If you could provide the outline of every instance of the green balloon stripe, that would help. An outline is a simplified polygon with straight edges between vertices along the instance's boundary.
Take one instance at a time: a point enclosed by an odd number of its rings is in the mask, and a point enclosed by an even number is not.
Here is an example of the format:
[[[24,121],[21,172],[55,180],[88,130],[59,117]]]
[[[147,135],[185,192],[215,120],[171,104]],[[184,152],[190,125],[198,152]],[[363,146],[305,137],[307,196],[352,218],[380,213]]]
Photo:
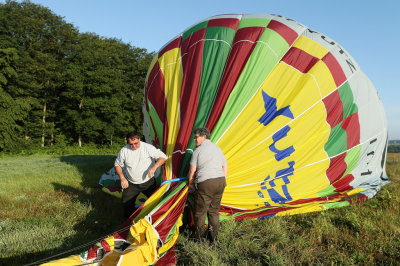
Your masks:
[[[151,119],[151,121],[150,121],[149,121],[151,129],[153,127],[151,123],[152,120],[154,126],[153,130],[155,134],[157,134],[158,139],[160,143],[160,147],[157,147],[161,149],[162,149],[163,143],[164,125],[158,116],[156,111],[149,101],[149,116]]]
[[[340,86],[338,90],[340,97],[341,100],[343,104],[343,120],[353,114],[357,112],[358,112],[358,108],[356,104],[354,103],[354,99],[352,91],[350,86],[348,82],[347,82]]]
[[[324,147],[326,152],[327,152],[329,157],[333,157],[347,150],[348,148],[347,146],[349,134],[359,134],[359,128],[354,128],[353,131],[347,131],[342,128],[343,121],[350,116],[358,112],[358,106],[354,102],[354,98],[353,93],[350,86],[348,82],[346,82],[338,88],[338,91],[340,98],[341,103],[343,107],[343,117],[341,122],[332,129],[328,140]]]
[[[333,128],[332,127],[331,132],[328,140],[324,147],[324,148],[327,153],[329,157],[333,157],[337,155],[342,153],[347,150],[347,134],[345,130],[340,126],[342,126],[342,122],[341,122]]]
[[[267,27],[271,19],[261,18],[242,18],[239,23],[238,30],[243,28],[250,27]]]
[[[360,145],[354,147],[348,151],[347,152],[345,159],[347,166],[346,172],[342,175],[345,176],[353,171],[357,165],[360,159],[362,146]]]
[[[193,129],[204,127],[206,123],[213,104],[224,69],[226,61],[228,57],[235,34],[235,30],[225,27],[209,27],[206,32],[204,41],[203,62],[201,72],[202,73],[200,82],[199,99],[199,103],[195,120],[193,125]],[[180,172],[180,176],[185,176],[192,153],[190,150],[188,150],[185,155]],[[194,150],[196,146],[193,137],[193,132],[188,143],[187,149]]]
[[[336,182],[340,180],[344,177],[349,174],[354,170],[358,163],[360,159],[362,146],[358,145],[347,151],[344,161],[345,162],[347,167],[346,170],[339,179],[334,182]],[[335,190],[336,188],[333,184],[329,186],[316,194],[320,197],[326,197],[332,195],[336,193]]]
[[[202,22],[193,26],[184,32],[182,36],[182,42],[180,43],[184,43],[184,41],[192,34],[201,29],[206,28],[209,21],[208,20],[203,22]]]
[[[211,139],[214,143],[220,138],[240,113],[246,106],[279,61],[290,47],[285,40],[279,34],[274,31],[269,29],[265,29],[259,41],[255,47],[246,64],[238,80],[227,101],[221,116],[214,129]]]

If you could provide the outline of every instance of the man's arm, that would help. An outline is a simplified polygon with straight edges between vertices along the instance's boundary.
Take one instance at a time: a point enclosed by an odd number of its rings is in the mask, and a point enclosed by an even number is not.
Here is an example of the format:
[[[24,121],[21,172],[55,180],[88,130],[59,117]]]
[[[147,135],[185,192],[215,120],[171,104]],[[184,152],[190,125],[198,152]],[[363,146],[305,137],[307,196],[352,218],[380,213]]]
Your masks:
[[[127,180],[124,175],[121,167],[117,165],[118,166],[115,166],[116,173],[117,173],[120,178],[121,182],[121,185],[123,189],[127,188],[129,185],[128,181]]]
[[[189,184],[189,189],[193,190],[194,188],[193,184],[194,182],[194,176],[197,169],[196,166],[192,165],[191,166],[190,164],[188,177],[189,181],[188,186]]]
[[[160,157],[150,170],[148,171],[148,175],[151,179],[154,175],[154,174],[158,167],[159,167],[165,163],[166,159],[161,157]]]

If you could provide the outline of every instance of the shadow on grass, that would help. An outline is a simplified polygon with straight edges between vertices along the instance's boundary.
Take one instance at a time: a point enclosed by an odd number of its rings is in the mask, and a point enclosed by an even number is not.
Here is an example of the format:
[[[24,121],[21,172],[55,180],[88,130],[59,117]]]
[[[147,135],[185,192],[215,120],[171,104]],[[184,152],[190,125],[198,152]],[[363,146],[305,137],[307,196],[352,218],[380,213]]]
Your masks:
[[[53,260],[65,257],[85,251],[95,244],[93,241],[100,239],[114,232],[123,222],[122,208],[120,200],[104,193],[99,187],[98,182],[101,175],[112,167],[116,156],[104,155],[71,155],[60,157],[61,161],[75,166],[82,176],[81,183],[82,189],[78,189],[74,187],[58,183],[53,183],[54,191],[61,191],[71,197],[74,201],[84,205],[91,205],[90,211],[86,216],[84,220],[74,225],[73,227],[75,234],[70,237],[64,239],[61,246],[53,249],[35,253],[25,254],[23,257],[19,256],[2,259],[0,265],[18,265],[37,262],[43,263],[49,259]],[[71,250],[77,247],[81,247],[79,249]],[[86,245],[90,242],[92,244]]]

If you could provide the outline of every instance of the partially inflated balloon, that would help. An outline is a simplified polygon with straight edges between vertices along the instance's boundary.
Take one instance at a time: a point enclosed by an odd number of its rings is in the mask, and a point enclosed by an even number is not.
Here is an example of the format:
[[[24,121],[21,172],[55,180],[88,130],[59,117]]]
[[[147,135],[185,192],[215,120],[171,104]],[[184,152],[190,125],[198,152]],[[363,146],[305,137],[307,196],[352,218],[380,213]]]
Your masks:
[[[388,181],[385,171],[387,132],[385,113],[375,88],[351,56],[338,44],[324,35],[290,19],[274,15],[222,15],[207,19],[189,28],[164,46],[155,57],[150,67],[146,81],[143,110],[145,119],[144,130],[147,140],[160,148],[169,156],[164,171],[165,180],[187,175],[188,163],[194,149],[193,130],[199,127],[207,127],[211,132],[211,140],[222,149],[228,161],[229,171],[226,188],[222,200],[221,213],[240,219],[323,210],[328,208],[348,205],[353,201],[372,197]]]
[[[164,46],[155,57],[150,67],[146,81],[143,109],[145,138],[169,155],[162,176],[164,181],[154,194],[111,236],[104,239],[82,254],[51,262],[52,265],[90,263],[127,265],[176,264],[174,246],[177,241],[188,194],[187,182],[174,178],[187,176],[188,164],[195,146],[192,133],[195,128],[206,127],[212,132],[211,140],[220,146],[227,158],[229,169],[226,188],[222,199],[221,218],[245,219],[316,211],[348,205],[353,201],[371,198],[388,181],[385,171],[387,128],[384,110],[374,87],[350,55],[334,41],[290,19],[272,15],[224,15],[210,18],[193,26]],[[118,187],[118,183],[109,172],[99,181],[112,195]]]

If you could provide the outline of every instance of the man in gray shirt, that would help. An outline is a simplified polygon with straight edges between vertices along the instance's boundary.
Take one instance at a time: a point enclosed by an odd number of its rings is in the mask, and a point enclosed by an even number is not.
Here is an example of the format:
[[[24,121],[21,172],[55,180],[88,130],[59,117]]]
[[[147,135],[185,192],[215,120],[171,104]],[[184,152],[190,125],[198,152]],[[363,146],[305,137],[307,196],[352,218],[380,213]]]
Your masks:
[[[195,227],[195,238],[200,239],[205,235],[205,219],[207,214],[208,216],[210,239],[211,242],[215,241],[219,230],[219,210],[222,197],[226,184],[226,179],[228,168],[227,161],[221,149],[216,145],[210,141],[210,131],[206,128],[199,128],[194,131],[195,137],[194,137],[197,147],[193,153],[190,163],[189,172],[189,188],[194,189],[193,184],[195,181],[195,174],[196,172],[197,186],[194,193],[195,201],[194,219]]]
[[[144,193],[148,198],[157,189],[154,177],[154,174],[158,167],[164,164],[167,157],[162,151],[149,144],[140,141],[140,134],[136,132],[129,132],[126,137],[128,144],[120,150],[114,164],[116,172],[119,176],[121,181],[121,185],[123,190],[122,195],[122,199],[124,210],[124,215],[127,219],[135,210],[135,201],[140,192]],[[124,166],[126,170],[126,177],[122,170]]]

